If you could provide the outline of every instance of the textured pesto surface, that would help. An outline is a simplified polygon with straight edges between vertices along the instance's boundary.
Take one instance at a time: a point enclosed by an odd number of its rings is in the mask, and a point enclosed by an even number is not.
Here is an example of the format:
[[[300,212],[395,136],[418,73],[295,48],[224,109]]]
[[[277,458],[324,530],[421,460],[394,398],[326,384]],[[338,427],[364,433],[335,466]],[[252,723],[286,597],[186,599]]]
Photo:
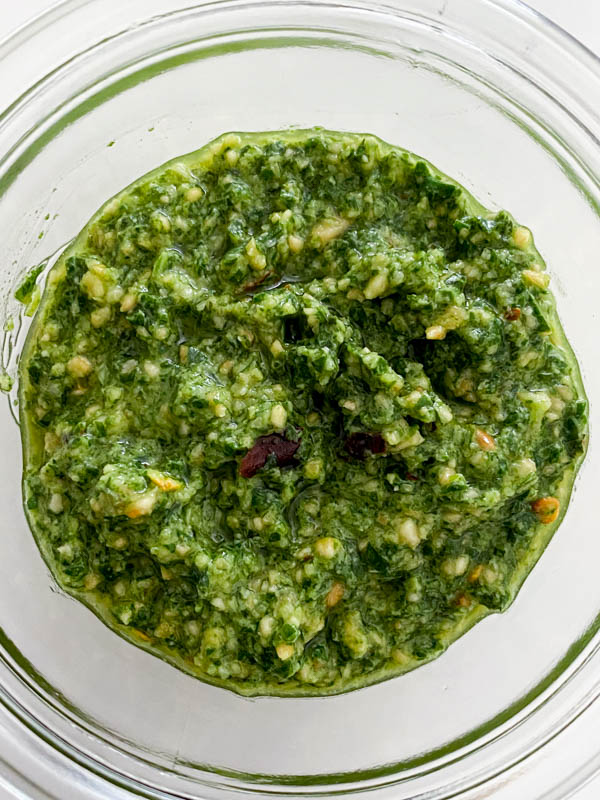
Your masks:
[[[369,136],[301,131],[227,136],[146,176],[104,207],[53,268],[22,359],[22,418],[25,437],[25,503],[36,538],[60,586],[89,605],[119,632],[202,678],[245,693],[321,694],[342,691],[400,673],[430,659],[481,616],[506,608],[561,518],[585,444],[587,406],[574,359],[561,333],[544,267],[528,233],[506,213],[488,213],[460,187],[418,158]]]

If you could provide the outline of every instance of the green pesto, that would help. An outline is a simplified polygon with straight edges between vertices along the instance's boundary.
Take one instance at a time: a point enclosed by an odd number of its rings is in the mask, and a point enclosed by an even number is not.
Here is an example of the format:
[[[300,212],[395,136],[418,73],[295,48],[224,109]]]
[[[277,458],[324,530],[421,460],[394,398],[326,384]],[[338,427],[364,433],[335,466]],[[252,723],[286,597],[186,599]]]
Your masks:
[[[58,583],[128,639],[204,680],[247,694],[325,694],[343,691],[399,674],[431,659],[481,617],[506,608],[561,520],[586,443],[587,405],[575,360],[560,327],[544,266],[529,233],[504,212],[491,214],[456,183],[416,156],[369,136],[315,130],[229,135],[142,178],[103,207],[51,271],[21,364],[25,507],[36,539]],[[293,459],[280,466],[274,454],[249,477],[241,462],[260,436],[273,435],[299,444]],[[378,446],[350,447],[361,438]],[[35,279],[21,291],[30,297]]]

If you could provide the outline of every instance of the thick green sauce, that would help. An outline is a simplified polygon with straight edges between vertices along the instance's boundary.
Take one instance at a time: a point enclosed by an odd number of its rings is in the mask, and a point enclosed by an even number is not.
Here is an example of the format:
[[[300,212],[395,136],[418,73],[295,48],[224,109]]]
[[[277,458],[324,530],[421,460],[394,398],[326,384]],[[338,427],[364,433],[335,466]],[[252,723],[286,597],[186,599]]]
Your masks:
[[[577,366],[560,328],[544,267],[528,232],[505,213],[489,213],[458,185],[419,158],[370,136],[315,131],[227,135],[141,179],[103,207],[51,271],[22,361],[22,419],[25,438],[25,503],[35,536],[59,585],[86,603],[118,632],[201,678],[247,694],[326,694],[361,686],[405,671],[440,654],[447,644],[485,614],[506,608],[559,522],[585,448],[587,408]]]

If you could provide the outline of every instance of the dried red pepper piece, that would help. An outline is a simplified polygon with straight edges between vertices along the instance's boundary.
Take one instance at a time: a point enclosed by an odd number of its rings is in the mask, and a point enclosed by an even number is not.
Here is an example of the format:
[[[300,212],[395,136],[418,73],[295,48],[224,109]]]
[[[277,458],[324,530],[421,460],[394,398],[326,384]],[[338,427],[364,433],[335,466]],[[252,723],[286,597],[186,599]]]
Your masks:
[[[251,477],[264,467],[270,455],[274,455],[278,466],[283,467],[294,463],[294,457],[301,444],[300,440],[292,441],[280,434],[271,434],[258,437],[251,449],[246,454],[240,463],[240,476],[247,478]]]
[[[254,281],[248,283],[243,286],[242,289],[243,292],[248,294],[253,292],[261,286],[267,279],[273,275],[273,270],[268,270],[261,276]]]
[[[365,459],[368,451],[374,454],[380,454],[385,452],[386,448],[386,444],[381,434],[377,433],[372,434],[368,433],[357,432],[350,435],[346,440],[343,447],[350,456],[363,460]]]

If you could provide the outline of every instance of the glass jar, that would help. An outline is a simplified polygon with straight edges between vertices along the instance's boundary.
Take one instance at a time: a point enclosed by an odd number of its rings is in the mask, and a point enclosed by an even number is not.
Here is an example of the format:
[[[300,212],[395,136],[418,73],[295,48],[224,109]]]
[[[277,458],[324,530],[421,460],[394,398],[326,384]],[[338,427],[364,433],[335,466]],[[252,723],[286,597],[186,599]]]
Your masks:
[[[369,131],[422,155],[460,181],[488,207],[506,208],[532,229],[551,274],[562,320],[580,362],[591,406],[591,443],[566,519],[508,612],[485,619],[436,661],[402,677],[356,692],[331,698],[244,698],[199,682],[119,638],[86,609],[58,590],[37,550],[22,512],[20,483],[21,453],[14,387],[1,412],[0,502],[3,510],[3,557],[0,561],[0,787],[35,798],[218,798],[246,794],[296,796],[376,790],[396,800],[458,798],[562,798],[598,768],[599,689],[600,527],[595,496],[600,454],[595,435],[600,418],[600,371],[597,367],[600,234],[599,63],[593,55],[547,20],[513,0],[390,0],[385,4],[354,0],[224,0],[192,3],[173,0],[65,0],[0,44],[3,78],[0,93],[0,202],[3,254],[1,281],[4,366],[13,377],[29,321],[14,299],[14,288],[30,266],[51,261],[105,199],[146,171],[229,130],[264,130],[296,126]]]

